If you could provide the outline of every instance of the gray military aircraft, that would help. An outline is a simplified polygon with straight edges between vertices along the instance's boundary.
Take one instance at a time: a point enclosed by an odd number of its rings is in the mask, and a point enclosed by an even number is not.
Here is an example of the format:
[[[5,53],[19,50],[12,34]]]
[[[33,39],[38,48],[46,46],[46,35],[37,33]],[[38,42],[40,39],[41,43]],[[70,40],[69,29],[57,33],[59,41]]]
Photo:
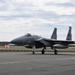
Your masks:
[[[43,48],[41,52],[43,55],[45,53],[46,47],[51,47],[52,50],[54,50],[54,54],[57,54],[59,52],[55,49],[65,49],[69,47],[69,44],[74,44],[75,42],[73,41],[72,40],[71,28],[72,29],[70,26],[69,29],[66,40],[57,40],[57,28],[54,28],[54,30],[52,34],[51,39],[44,38],[40,36],[28,34],[17,38],[11,41],[11,43],[18,45],[23,45],[28,48],[32,48],[32,53],[35,54],[35,49],[38,48]]]

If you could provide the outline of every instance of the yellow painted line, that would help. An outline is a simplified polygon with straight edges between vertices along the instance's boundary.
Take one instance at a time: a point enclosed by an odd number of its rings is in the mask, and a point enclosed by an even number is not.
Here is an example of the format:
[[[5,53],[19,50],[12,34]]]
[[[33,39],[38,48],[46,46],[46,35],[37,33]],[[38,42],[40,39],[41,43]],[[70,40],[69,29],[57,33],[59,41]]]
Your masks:
[[[11,62],[2,62],[0,63],[1,65],[4,64],[2,65],[7,64],[16,64],[28,62],[29,61],[15,61]]]

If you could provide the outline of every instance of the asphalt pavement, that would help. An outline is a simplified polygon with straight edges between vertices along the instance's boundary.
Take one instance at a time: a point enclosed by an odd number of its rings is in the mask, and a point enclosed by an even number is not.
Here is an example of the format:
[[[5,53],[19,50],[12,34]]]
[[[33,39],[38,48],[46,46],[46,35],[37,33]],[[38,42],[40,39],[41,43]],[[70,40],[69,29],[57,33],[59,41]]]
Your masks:
[[[34,55],[30,52],[5,52],[3,53],[4,52],[0,53],[0,75],[75,75],[75,53],[60,53],[57,55],[52,54],[54,53],[45,53],[45,55],[43,55],[40,53],[39,52]]]

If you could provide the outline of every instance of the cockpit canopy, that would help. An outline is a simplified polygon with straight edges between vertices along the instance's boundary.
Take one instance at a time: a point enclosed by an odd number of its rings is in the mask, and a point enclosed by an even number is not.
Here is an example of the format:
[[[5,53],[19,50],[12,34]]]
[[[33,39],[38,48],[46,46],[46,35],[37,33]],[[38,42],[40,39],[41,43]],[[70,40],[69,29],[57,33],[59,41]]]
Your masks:
[[[28,36],[28,37],[32,35],[29,33],[28,33],[24,36]]]

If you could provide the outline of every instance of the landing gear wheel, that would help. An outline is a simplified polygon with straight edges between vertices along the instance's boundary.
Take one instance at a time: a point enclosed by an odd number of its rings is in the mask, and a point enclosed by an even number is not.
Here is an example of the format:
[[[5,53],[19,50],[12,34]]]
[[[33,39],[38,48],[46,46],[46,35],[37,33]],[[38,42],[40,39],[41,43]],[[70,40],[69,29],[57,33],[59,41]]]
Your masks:
[[[45,51],[43,50],[40,52],[43,54],[45,54]]]
[[[32,54],[35,54],[35,45],[33,45],[32,47],[33,51],[32,49]]]
[[[55,49],[54,54],[57,55],[58,53],[57,49],[56,51]]]
[[[34,50],[33,52],[32,50],[32,54],[35,54]]]

